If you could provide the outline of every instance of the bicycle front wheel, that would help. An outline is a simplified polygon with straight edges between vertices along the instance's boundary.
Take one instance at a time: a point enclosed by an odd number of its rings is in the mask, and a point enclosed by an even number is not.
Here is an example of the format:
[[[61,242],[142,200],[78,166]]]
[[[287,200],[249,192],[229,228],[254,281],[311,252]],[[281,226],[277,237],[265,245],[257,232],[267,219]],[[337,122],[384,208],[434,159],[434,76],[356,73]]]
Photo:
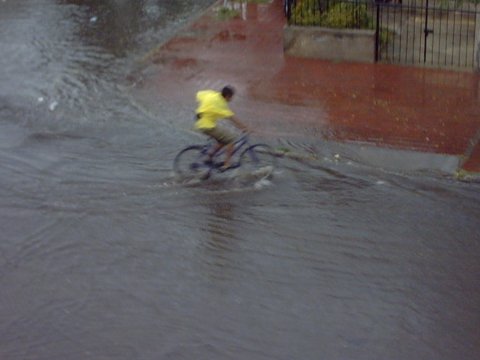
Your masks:
[[[249,170],[256,170],[270,167],[272,172],[277,165],[277,159],[272,148],[265,144],[255,144],[245,149],[241,155],[240,160],[241,167],[245,167]]]
[[[204,146],[200,145],[192,145],[180,151],[174,159],[173,168],[176,175],[182,177],[192,177],[205,178],[210,175],[211,167],[207,163],[206,165],[207,156],[204,152]]]

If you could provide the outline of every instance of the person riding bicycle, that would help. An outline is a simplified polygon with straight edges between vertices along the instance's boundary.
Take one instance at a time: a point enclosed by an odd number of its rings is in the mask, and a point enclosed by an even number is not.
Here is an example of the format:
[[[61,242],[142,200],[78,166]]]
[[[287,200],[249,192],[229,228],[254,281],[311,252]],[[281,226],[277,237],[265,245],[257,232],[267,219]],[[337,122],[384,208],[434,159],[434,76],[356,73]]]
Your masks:
[[[225,146],[226,148],[226,157],[222,168],[227,169],[230,165],[234,147],[234,143],[236,136],[227,130],[217,126],[217,122],[222,119],[227,119],[234,125],[241,130],[248,131],[248,128],[238,119],[230,108],[228,104],[233,98],[235,91],[233,87],[229,86],[225,86],[220,92],[212,90],[202,90],[197,92],[196,97],[198,104],[196,111],[196,117],[195,128],[210,137],[216,140],[217,144],[209,155],[211,160],[216,153]]]

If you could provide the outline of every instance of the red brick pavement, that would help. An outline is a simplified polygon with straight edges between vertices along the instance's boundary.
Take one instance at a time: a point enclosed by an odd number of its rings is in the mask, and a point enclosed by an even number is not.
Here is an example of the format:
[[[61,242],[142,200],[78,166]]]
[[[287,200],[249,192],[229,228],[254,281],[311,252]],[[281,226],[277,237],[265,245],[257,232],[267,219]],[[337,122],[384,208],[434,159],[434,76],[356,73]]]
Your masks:
[[[312,137],[337,141],[359,141],[386,147],[460,156],[466,156],[463,169],[480,174],[480,147],[478,143],[480,124],[480,74],[378,64],[340,63],[284,56],[282,30],[285,24],[280,0],[274,0],[267,4],[241,4],[241,17],[228,20],[218,20],[215,8],[225,2],[220,1],[182,31],[144,60],[156,64],[154,75],[149,78],[148,84],[158,95],[176,101],[191,102],[196,91],[203,88],[219,88],[227,83],[235,86],[238,94],[232,106],[239,116],[265,134],[278,137],[285,136]]]

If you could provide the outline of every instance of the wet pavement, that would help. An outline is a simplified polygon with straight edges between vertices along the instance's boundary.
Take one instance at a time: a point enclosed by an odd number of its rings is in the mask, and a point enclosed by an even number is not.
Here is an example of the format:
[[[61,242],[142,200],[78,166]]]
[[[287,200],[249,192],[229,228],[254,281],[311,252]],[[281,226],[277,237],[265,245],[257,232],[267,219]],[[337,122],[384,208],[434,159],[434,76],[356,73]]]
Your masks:
[[[177,103],[188,103],[199,88],[218,88],[226,83],[233,84],[238,90],[236,104],[237,114],[262,134],[276,138],[282,136],[306,138],[355,145],[372,145],[393,150],[410,150],[396,156],[386,156],[377,165],[403,168],[402,163],[418,161],[411,150],[418,152],[421,158],[431,155],[432,169],[454,173],[461,169],[475,173],[480,172],[480,74],[378,64],[338,63],[284,56],[282,32],[285,21],[279,1],[272,1],[265,5],[247,4],[226,5],[237,10],[241,16],[220,21],[216,11],[226,2],[220,1],[160,48],[153,51],[142,62],[157,64],[155,70],[150,69],[141,86]],[[437,166],[444,155],[448,166]],[[428,170],[428,161],[418,165]],[[405,160],[397,163],[402,154]]]
[[[461,163],[456,156],[340,140],[341,131],[327,126],[334,114],[328,104],[294,86],[289,93],[271,86],[289,75],[289,59],[269,55],[281,52],[281,45],[272,5],[247,6],[244,14],[254,14],[258,25],[246,28],[245,22],[235,21],[235,30],[223,31],[224,22],[210,22],[198,15],[214,3],[209,0],[149,0],[127,1],[81,0],[0,1],[0,110],[0,360],[128,360],[189,359],[274,360],[311,359],[346,360],[476,360],[480,358],[479,325],[480,183],[443,176]],[[217,174],[207,181],[189,183],[172,175],[172,162],[179,149],[205,139],[191,130],[195,88],[216,87],[233,82],[239,91],[231,107],[259,130],[251,138],[303,155],[280,157],[272,178],[242,171]],[[251,31],[260,31],[263,47],[249,53]],[[336,69],[350,66],[325,63],[326,69]],[[434,167],[442,173],[425,173],[422,169]],[[312,81],[305,71],[298,83]],[[211,43],[197,39],[212,33]],[[316,62],[301,61],[306,70]],[[353,74],[350,83],[359,85]]]

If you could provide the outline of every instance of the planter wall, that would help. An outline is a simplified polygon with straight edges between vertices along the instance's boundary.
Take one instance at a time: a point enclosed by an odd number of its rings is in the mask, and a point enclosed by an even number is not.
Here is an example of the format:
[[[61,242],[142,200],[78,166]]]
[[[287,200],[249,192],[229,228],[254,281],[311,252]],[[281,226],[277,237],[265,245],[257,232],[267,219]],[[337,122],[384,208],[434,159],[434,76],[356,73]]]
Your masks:
[[[336,29],[310,26],[308,27],[287,25],[284,29],[284,51],[287,55],[310,58],[338,61],[345,61],[371,63],[375,62],[375,30],[346,29]]]

